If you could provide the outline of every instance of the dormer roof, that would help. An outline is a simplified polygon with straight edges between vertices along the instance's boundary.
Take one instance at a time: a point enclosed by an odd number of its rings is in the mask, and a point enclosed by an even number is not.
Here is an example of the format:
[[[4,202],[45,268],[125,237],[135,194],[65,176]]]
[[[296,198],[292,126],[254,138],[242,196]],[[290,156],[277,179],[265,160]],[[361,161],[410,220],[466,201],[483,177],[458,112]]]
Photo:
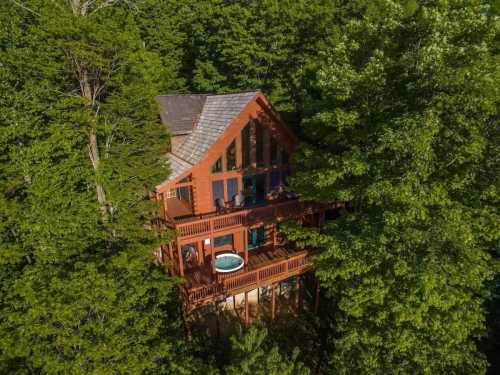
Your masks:
[[[198,118],[201,113],[207,97],[209,95],[203,94],[193,94],[189,95],[168,95],[158,96],[156,99],[160,108],[160,115],[162,122],[168,129],[172,135],[178,135],[191,133]]]

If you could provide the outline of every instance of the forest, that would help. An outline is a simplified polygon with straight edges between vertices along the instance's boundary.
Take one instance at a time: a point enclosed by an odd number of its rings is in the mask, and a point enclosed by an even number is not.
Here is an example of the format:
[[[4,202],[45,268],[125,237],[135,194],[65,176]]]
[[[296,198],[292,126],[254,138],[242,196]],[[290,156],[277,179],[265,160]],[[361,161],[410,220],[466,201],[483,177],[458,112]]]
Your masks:
[[[0,374],[225,374],[229,375],[390,374],[492,374],[500,372],[500,222],[499,218],[500,158],[499,108],[500,100],[500,1],[486,0],[0,0]],[[177,291],[179,281],[153,262],[152,252],[173,233],[156,234],[144,227],[158,212],[148,193],[170,173],[164,157],[170,136],[160,122],[154,96],[171,93],[227,93],[261,89],[302,142],[292,159],[295,172],[290,184],[305,200],[349,202],[349,210],[320,231],[288,225],[287,236],[297,242],[320,250],[313,263],[324,296],[319,315],[303,315],[267,326],[256,324],[227,339],[185,335]]]

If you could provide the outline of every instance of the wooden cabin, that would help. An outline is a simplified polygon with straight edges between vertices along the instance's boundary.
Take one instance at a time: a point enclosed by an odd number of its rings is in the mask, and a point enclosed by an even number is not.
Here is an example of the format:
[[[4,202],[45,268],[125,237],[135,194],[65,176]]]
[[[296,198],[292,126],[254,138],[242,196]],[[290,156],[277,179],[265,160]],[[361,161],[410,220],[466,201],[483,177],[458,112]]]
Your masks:
[[[289,160],[297,144],[297,138],[282,121],[265,96],[259,91],[225,95],[170,95],[157,97],[162,121],[168,128],[172,137],[169,158],[171,173],[167,180],[156,187],[156,198],[163,203],[163,223],[176,231],[176,239],[161,248],[161,257],[168,260],[171,274],[185,278],[181,288],[185,311],[190,312],[199,307],[242,294],[247,302],[248,292],[264,286],[272,288],[273,303],[272,314],[274,319],[275,309],[274,293],[277,283],[295,276],[300,289],[300,276],[311,269],[310,251],[298,248],[286,240],[279,230],[280,223],[285,220],[295,220],[306,225],[320,226],[330,205],[301,202],[299,196],[287,188],[287,179],[293,172]],[[245,321],[248,322],[248,307],[245,306]]]

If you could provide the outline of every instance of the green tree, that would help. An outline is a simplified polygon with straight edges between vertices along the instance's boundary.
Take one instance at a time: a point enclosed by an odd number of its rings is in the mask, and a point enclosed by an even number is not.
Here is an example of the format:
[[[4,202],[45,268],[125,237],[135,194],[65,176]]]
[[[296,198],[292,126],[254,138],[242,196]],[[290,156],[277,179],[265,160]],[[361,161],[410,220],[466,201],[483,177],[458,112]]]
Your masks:
[[[226,375],[243,375],[247,374],[264,375],[308,375],[309,372],[298,359],[298,351],[294,351],[293,355],[289,358],[281,354],[278,347],[268,342],[267,337],[267,330],[258,328],[254,326],[249,328],[247,332],[242,332],[238,335],[231,337],[231,354],[230,352],[231,363],[225,369]]]
[[[189,87],[195,91],[223,93],[260,88],[266,92],[275,106],[283,111],[295,111],[297,106],[296,99],[300,98],[298,84],[304,68],[313,62],[319,49],[332,29],[332,2],[321,0],[295,0],[291,1],[259,0],[226,2],[222,0],[204,0],[192,2],[190,14],[182,29],[190,36],[185,42],[185,70]]]
[[[144,227],[157,207],[148,200],[148,192],[168,175],[168,170],[163,156],[167,143],[165,131],[158,122],[154,96],[170,87],[177,87],[176,66],[165,66],[166,57],[147,48],[154,42],[141,36],[147,35],[147,25],[137,21],[138,8],[114,1],[31,1],[0,3],[0,192],[0,294],[0,372],[58,374],[154,373],[189,374],[201,371],[205,366],[190,355],[181,333],[174,280],[153,264],[153,252],[161,242],[157,235]]]
[[[468,1],[426,2],[378,0],[374,1],[337,2],[340,23],[332,42],[333,47],[325,49],[315,80],[303,83],[308,92],[307,119],[302,123],[306,140],[295,158],[297,174],[292,183],[305,199],[346,202],[347,206],[340,218],[327,224],[322,232],[290,227],[289,236],[302,244],[325,249],[316,259],[317,274],[332,301],[330,308],[335,312],[334,350],[331,354],[331,373],[484,373],[486,366],[485,358],[477,350],[476,341],[485,330],[483,304],[488,293],[484,283],[497,271],[488,252],[499,238],[498,195],[498,135],[499,63],[494,44],[498,37],[499,22],[487,2]]]

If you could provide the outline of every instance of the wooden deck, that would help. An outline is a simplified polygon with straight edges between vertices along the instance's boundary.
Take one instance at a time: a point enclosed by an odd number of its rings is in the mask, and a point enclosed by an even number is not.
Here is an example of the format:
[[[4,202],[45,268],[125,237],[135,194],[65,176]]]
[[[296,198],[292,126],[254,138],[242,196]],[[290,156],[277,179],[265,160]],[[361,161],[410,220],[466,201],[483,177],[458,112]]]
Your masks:
[[[203,215],[175,221],[175,228],[178,233],[178,238],[182,240],[208,234],[226,230],[230,228],[235,228],[239,226],[249,226],[257,223],[274,222],[278,222],[284,220],[324,211],[324,210],[332,205],[304,202],[294,199],[257,207],[236,210],[228,213]]]
[[[251,250],[249,256],[248,265],[241,270],[228,274],[220,274],[212,275],[212,273],[210,265],[193,268],[185,273],[185,282],[182,289],[188,304],[188,310],[192,309],[214,300],[217,296],[221,298],[240,293],[245,290],[249,290],[302,273],[310,269],[310,259],[309,252],[305,250],[301,250],[287,249],[282,247],[274,248],[267,248]]]
[[[200,287],[215,282],[220,282],[225,279],[246,273],[271,264],[282,259],[286,259],[296,254],[299,251],[280,247],[265,246],[257,249],[249,250],[248,264],[241,270],[227,274],[216,274],[214,279],[210,263],[185,270],[185,285],[188,289]]]

